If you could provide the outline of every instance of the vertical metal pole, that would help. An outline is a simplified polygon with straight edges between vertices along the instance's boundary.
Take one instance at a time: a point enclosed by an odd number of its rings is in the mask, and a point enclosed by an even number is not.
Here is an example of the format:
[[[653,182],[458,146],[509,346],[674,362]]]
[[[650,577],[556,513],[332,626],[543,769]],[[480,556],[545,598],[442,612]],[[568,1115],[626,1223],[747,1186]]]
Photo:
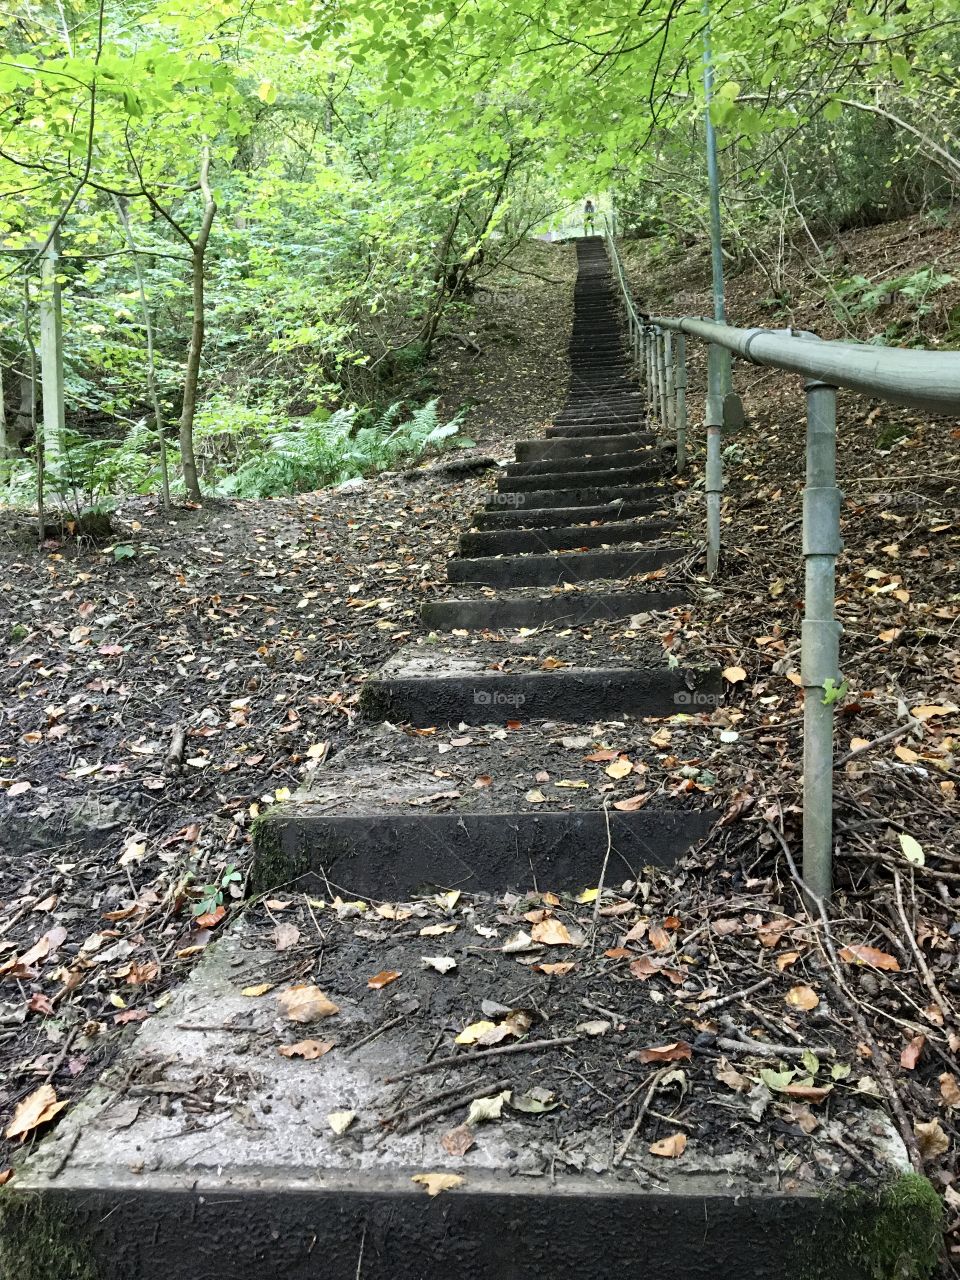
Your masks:
[[[62,454],[65,429],[64,379],[61,298],[61,288],[57,279],[61,247],[59,232],[52,239],[41,260],[41,287],[39,301],[43,439],[45,459],[51,463]]]
[[[664,436],[671,439],[675,431],[676,417],[674,393],[673,336],[672,331],[666,330],[664,334],[664,356],[665,376],[664,393],[665,405]]]
[[[665,335],[663,330],[658,328],[657,333],[657,382],[659,427],[658,438],[663,441],[667,430],[665,346]]]
[[[803,847],[803,877],[811,892],[823,900],[829,897],[832,885],[833,739],[834,704],[825,704],[825,682],[839,682],[839,639],[841,628],[835,617],[835,560],[843,546],[840,537],[841,492],[836,485],[836,388],[818,381],[807,382],[806,482],[803,506],[803,552],[805,560],[805,612],[802,627],[801,673],[804,692]]]
[[[703,35],[703,73],[705,108],[705,131],[707,170],[708,174],[714,321],[726,324],[725,295],[722,249],[722,236],[719,176],[716,137],[711,114],[714,80],[711,43],[711,30],[709,14],[709,0],[704,0],[703,9],[705,24]],[[731,358],[729,352],[722,348],[720,357],[721,394],[726,395],[732,388]]]
[[[708,387],[705,413],[706,447],[705,487],[707,527],[707,576],[712,579],[717,573],[720,550],[720,521],[723,487],[723,474],[721,457],[723,414],[722,373],[720,360],[721,350],[714,343],[708,346]]]
[[[685,470],[686,458],[687,409],[686,402],[686,388],[687,384],[685,335],[681,332],[676,335],[676,356],[677,364],[675,384],[676,396],[676,466],[678,474]]]
[[[653,330],[648,326],[645,330],[646,385],[647,393],[646,397],[648,418],[653,414],[654,378],[653,373]]]

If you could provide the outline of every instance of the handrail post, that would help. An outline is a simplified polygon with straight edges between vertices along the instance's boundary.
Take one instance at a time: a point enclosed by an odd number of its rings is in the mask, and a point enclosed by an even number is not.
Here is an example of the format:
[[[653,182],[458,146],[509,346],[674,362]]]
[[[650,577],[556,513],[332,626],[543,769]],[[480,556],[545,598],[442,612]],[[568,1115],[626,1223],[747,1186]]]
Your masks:
[[[665,438],[667,430],[666,385],[666,365],[665,358],[666,334],[664,330],[658,327],[657,332],[657,381],[659,428],[659,437],[661,441]]]
[[[676,356],[677,364],[675,382],[676,406],[676,467],[678,474],[685,470],[686,458],[687,411],[686,400],[686,388],[687,384],[685,335],[679,331],[676,336]]]
[[[705,485],[707,532],[707,575],[711,580],[717,573],[720,551],[720,524],[723,489],[723,474],[721,452],[721,437],[723,421],[723,391],[722,386],[723,370],[720,360],[721,350],[713,343],[708,348],[708,386],[705,415],[706,443]]]
[[[654,410],[654,365],[653,361],[654,343],[654,332],[652,327],[648,325],[645,329],[646,386],[646,404],[648,420],[653,414]]]
[[[810,892],[823,900],[829,897],[832,885],[833,767],[834,706],[827,693],[828,682],[839,682],[839,639],[841,627],[835,616],[835,561],[842,547],[840,532],[841,491],[836,487],[836,387],[813,379],[807,382],[806,484],[803,502],[803,553],[805,560],[805,611],[802,627],[801,675],[804,692],[803,847],[803,878]]]
[[[665,417],[663,425],[663,431],[665,438],[671,439],[675,431],[676,417],[674,393],[673,334],[669,329],[664,332],[664,368],[665,372],[664,391],[664,405]]]

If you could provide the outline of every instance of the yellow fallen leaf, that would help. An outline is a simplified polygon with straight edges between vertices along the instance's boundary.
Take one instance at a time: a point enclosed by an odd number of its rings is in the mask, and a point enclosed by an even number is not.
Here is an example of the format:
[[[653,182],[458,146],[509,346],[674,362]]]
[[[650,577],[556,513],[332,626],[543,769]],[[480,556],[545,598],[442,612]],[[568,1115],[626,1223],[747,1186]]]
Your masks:
[[[599,892],[599,888],[587,888],[575,897],[575,901],[579,904],[587,904],[593,902],[597,899]]]
[[[581,780],[559,780],[554,784],[557,788],[578,789],[589,789],[589,783]]]
[[[949,703],[947,704],[925,704],[911,708],[911,714],[918,720],[925,721],[931,718],[947,716],[959,710],[955,704]]]
[[[276,789],[274,794],[276,802],[283,802],[289,800],[291,796],[289,788],[284,787]]]
[[[487,1020],[480,1020],[464,1028],[455,1038],[455,1043],[465,1045],[471,1045],[475,1043],[485,1034],[493,1030],[496,1024]]]
[[[327,1119],[328,1123],[335,1134],[340,1135],[344,1133],[352,1124],[356,1117],[356,1112],[351,1110],[328,1112]]]
[[[267,993],[274,988],[274,983],[266,982],[242,988],[241,994],[246,997],[254,998],[259,997]]]
[[[430,1197],[434,1197],[445,1191],[454,1189],[462,1185],[466,1181],[462,1175],[446,1173],[423,1173],[412,1176],[411,1181],[424,1187]]]

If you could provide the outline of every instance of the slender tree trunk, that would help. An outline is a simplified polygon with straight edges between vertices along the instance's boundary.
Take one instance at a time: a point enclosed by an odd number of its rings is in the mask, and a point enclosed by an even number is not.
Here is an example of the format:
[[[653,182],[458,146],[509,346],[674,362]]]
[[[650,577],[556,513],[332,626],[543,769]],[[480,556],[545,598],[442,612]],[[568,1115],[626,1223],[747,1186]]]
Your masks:
[[[45,463],[44,434],[37,426],[36,410],[37,388],[37,354],[31,330],[31,314],[29,284],[29,278],[24,276],[24,336],[29,358],[29,376],[32,389],[31,398],[31,421],[36,461],[36,491],[38,518],[38,547],[42,547],[45,530]]]
[[[193,314],[191,335],[184,381],[184,396],[179,428],[179,439],[185,486],[188,498],[196,502],[202,501],[194,449],[193,432],[200,367],[205,331],[205,255],[216,210],[216,206],[209,181],[210,149],[204,148],[201,161],[200,184],[204,200],[204,212],[200,230],[192,246],[192,298]]]

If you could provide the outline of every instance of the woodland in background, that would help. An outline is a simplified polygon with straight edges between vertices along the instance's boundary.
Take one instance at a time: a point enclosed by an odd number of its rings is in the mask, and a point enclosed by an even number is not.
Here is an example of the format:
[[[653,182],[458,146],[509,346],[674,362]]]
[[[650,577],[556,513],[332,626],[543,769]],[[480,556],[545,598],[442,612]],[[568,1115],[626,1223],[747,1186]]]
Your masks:
[[[30,3],[0,15],[0,351],[4,407],[0,431],[5,501],[35,508],[41,471],[48,502],[74,512],[108,507],[118,495],[170,487],[196,501],[205,493],[260,497],[309,489],[379,469],[461,439],[458,420],[440,422],[427,361],[438,341],[472,342],[459,328],[461,303],[534,231],[541,231],[589,192],[608,192],[622,234],[656,240],[663,250],[704,245],[707,219],[701,61],[706,22],[700,6],[664,0],[504,8],[495,2],[367,0],[344,9],[328,3],[152,3]],[[841,230],[914,212],[949,221],[960,177],[959,20],[946,4],[751,4],[717,3],[711,15],[727,265],[732,277],[747,262],[761,267],[771,287],[767,323],[790,323],[790,252],[814,262],[845,333],[894,343],[927,341],[923,321],[953,278],[935,263],[911,263],[882,279],[865,278],[837,245]],[[67,426],[61,440],[41,431],[36,377],[42,262],[60,244]],[[912,299],[911,323],[885,327],[868,322],[893,295]],[[960,311],[937,324],[949,346],[960,340]]]

